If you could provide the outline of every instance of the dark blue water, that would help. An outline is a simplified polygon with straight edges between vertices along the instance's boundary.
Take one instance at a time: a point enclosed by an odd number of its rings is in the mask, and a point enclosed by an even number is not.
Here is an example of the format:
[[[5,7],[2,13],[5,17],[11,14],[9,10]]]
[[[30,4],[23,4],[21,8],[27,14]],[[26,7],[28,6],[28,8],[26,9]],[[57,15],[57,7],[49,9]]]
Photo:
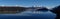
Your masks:
[[[0,14],[0,19],[54,19],[56,16],[57,15],[49,11],[45,12],[37,11],[31,12],[33,11],[25,11],[25,12],[14,14]]]

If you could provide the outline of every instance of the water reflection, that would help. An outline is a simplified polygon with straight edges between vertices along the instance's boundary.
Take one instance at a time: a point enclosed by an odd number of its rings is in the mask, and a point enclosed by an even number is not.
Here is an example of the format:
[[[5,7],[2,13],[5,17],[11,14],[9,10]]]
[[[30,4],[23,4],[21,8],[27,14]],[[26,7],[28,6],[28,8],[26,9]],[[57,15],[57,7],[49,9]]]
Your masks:
[[[0,14],[0,16],[3,16],[1,17],[6,16],[6,17],[9,16],[7,17],[12,16],[16,16],[14,17],[18,16],[20,17],[21,16],[31,16],[32,17],[33,15],[33,19],[35,16],[36,18],[45,19],[54,19],[56,15],[57,14],[53,14],[53,13],[49,11],[45,12],[41,11],[33,11],[32,13],[32,10],[27,10],[29,11],[25,11],[21,13],[13,14]],[[17,18],[18,18],[19,17],[17,17]]]

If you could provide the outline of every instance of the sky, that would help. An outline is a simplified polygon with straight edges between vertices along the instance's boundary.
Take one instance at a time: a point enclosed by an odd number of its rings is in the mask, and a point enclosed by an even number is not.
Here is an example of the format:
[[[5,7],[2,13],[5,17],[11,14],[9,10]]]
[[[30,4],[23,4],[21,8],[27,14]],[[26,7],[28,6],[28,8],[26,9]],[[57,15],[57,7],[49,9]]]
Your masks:
[[[0,0],[0,5],[19,5],[23,7],[31,7],[35,5],[35,6],[39,7],[40,6],[44,6],[49,8],[54,7],[60,5],[60,0]]]

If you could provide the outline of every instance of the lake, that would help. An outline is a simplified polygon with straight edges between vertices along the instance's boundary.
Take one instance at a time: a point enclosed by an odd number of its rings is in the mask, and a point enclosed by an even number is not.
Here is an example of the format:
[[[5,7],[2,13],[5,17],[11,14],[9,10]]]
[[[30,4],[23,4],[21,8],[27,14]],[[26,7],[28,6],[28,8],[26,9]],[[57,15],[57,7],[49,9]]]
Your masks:
[[[0,14],[0,19],[54,19],[56,16],[57,15],[49,11],[44,12],[42,11],[37,11],[27,10],[29,11],[25,11],[21,13],[11,14]]]

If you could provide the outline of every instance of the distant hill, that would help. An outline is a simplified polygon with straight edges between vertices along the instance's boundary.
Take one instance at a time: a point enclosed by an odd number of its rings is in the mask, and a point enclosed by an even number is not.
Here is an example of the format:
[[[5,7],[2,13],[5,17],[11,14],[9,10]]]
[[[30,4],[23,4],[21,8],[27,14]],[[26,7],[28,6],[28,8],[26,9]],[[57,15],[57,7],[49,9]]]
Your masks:
[[[3,6],[5,7],[0,6],[0,14],[14,14],[18,12],[16,11],[21,12],[25,11],[26,8],[22,7],[17,7],[19,6],[15,7],[14,6],[8,7],[10,6]]]
[[[37,10],[35,11],[47,11],[49,10],[45,7],[36,7]]]

